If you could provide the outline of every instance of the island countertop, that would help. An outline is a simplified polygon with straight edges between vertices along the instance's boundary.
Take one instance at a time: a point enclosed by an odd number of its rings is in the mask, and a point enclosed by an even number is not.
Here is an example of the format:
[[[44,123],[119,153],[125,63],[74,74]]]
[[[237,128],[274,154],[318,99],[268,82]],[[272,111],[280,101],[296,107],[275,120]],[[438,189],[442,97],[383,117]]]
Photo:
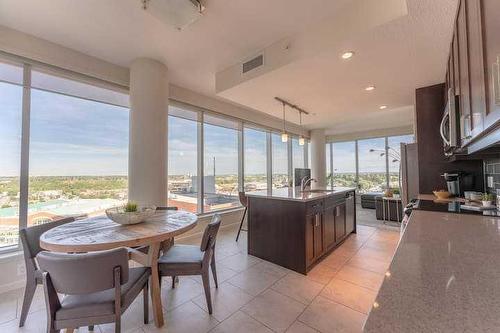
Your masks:
[[[333,195],[341,194],[346,192],[355,191],[355,188],[345,187],[329,187],[325,189],[306,191],[302,192],[298,187],[291,187],[287,188],[281,188],[262,191],[247,192],[246,195],[249,197],[255,197],[272,199],[298,201],[305,202],[324,198]]]
[[[500,218],[413,210],[407,226],[364,327],[364,332],[476,332],[497,331],[500,326]]]

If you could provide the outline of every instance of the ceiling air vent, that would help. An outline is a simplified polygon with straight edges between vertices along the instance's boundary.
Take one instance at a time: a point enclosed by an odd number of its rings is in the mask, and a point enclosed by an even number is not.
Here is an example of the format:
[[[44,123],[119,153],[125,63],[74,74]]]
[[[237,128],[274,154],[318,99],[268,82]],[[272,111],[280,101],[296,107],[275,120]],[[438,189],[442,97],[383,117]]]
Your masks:
[[[252,59],[248,61],[243,63],[242,68],[242,73],[244,74],[250,71],[263,65],[263,55],[261,54]]]

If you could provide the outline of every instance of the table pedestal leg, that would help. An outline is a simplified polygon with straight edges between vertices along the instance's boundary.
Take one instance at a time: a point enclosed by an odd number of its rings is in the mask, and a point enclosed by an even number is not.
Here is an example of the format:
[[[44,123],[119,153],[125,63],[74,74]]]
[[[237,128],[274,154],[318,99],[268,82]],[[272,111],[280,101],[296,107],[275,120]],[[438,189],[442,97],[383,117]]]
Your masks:
[[[161,243],[156,243],[150,246],[148,256],[149,265],[151,268],[151,296],[155,326],[159,328],[163,326],[164,322],[162,306],[161,301],[161,289],[159,281],[158,260]]]
[[[162,244],[160,243],[154,243],[149,246],[147,254],[144,253],[135,249],[129,249],[129,255],[130,259],[135,261],[147,267],[151,267],[151,301],[152,303],[155,326],[159,328],[164,325],[164,321],[161,300],[161,288],[159,279],[158,262],[159,255]]]

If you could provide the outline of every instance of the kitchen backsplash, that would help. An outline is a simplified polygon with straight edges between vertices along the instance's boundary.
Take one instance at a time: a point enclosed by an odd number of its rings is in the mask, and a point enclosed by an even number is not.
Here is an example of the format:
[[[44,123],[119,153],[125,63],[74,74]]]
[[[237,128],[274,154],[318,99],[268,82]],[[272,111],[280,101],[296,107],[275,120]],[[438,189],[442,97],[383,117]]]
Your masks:
[[[485,184],[488,192],[495,194],[497,189],[500,189],[500,158],[494,158],[484,161],[485,165]]]

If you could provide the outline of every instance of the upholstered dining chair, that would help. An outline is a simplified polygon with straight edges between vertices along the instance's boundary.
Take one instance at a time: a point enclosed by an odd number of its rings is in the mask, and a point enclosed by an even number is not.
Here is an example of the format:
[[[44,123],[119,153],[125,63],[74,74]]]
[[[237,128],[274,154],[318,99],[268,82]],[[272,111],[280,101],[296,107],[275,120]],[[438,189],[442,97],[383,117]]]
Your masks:
[[[217,234],[221,223],[220,215],[216,214],[212,219],[205,229],[200,246],[190,245],[174,245],[165,253],[158,260],[159,267],[160,281],[162,276],[172,276],[172,288],[175,288],[176,277],[188,275],[201,275],[206,298],[207,305],[209,313],[212,314],[212,307],[210,290],[209,267],[211,267],[212,272],[216,288],[218,288],[215,259],[215,246]]]
[[[158,206],[157,208],[156,206],[156,211],[178,211],[178,207],[174,206]],[[165,251],[173,245],[174,240],[173,238],[163,242],[161,246],[162,247],[162,251]],[[132,249],[140,251],[144,253],[147,253],[149,249],[149,246],[145,245],[146,246],[141,246],[135,247]]]
[[[246,231],[248,230],[242,229],[246,214],[247,214],[248,206],[248,198],[245,194],[245,192],[239,192],[239,200],[241,204],[244,208],[244,210],[239,227],[236,239],[236,243],[238,241],[241,231]]]
[[[112,250],[79,254],[67,254],[42,251],[36,257],[42,271],[42,275],[47,313],[47,333],[54,333],[66,328],[70,331],[83,326],[89,326],[89,330],[93,330],[94,324],[115,323],[115,333],[121,333],[121,316],[139,294],[143,290],[144,304],[144,323],[147,324],[149,320],[148,307],[148,282],[151,269],[147,267],[129,268],[127,248],[120,248]],[[66,295],[60,299],[57,293]]]
[[[20,318],[19,327],[23,327],[25,323],[33,298],[35,292],[38,284],[42,285],[42,276],[35,259],[37,254],[42,251],[42,249],[39,244],[40,236],[45,232],[55,227],[71,222],[75,221],[75,217],[67,217],[43,224],[21,229],[20,232],[20,238],[23,249],[26,275],[26,284],[24,292],[24,296]]]

